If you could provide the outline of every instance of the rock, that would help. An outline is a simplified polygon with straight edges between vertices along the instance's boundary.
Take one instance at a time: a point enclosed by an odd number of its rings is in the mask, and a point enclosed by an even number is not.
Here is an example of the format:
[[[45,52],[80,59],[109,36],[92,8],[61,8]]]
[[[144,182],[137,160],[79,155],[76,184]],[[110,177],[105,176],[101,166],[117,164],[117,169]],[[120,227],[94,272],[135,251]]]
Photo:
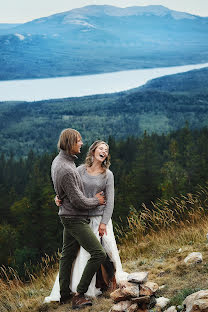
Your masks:
[[[110,294],[110,298],[115,302],[123,301],[129,299],[129,296],[125,294],[123,294],[121,289],[116,289],[115,291]]]
[[[136,283],[136,286],[135,284],[130,286],[124,287],[120,289],[122,294],[126,296],[135,297],[139,297],[139,287]]]
[[[153,295],[151,296],[150,297],[150,301],[148,305],[148,309],[150,309],[154,308],[157,302],[155,296]]]
[[[158,307],[162,309],[167,305],[170,300],[170,299],[164,297],[160,297],[156,299],[156,307]]]
[[[136,272],[129,274],[127,278],[127,281],[140,284],[143,283],[145,283],[147,280],[148,276],[148,272]]]
[[[141,304],[146,303],[144,304],[149,304],[150,302],[150,296],[144,296],[140,297],[134,298],[131,299],[133,303]]]
[[[177,312],[176,306],[172,306],[170,307],[166,310],[163,312]]]
[[[202,254],[199,252],[193,252],[189,254],[184,260],[184,262],[188,264],[201,263],[202,261]]]
[[[148,312],[148,309],[144,307],[140,308],[137,308],[139,309],[135,311],[139,312]]]
[[[137,312],[138,310],[138,305],[135,303],[131,305],[126,311],[127,312]]]
[[[199,311],[203,312],[207,312],[208,310],[208,290],[202,290],[187,296],[183,303],[183,304],[186,308],[186,312],[199,312]]]
[[[153,282],[147,282],[143,284],[140,284],[140,296],[150,296],[154,294],[159,288],[158,284]]]
[[[135,285],[135,283],[127,282],[129,281],[123,281],[123,280],[118,283],[119,288],[124,288],[130,286]]]
[[[120,302],[112,306],[109,312],[126,312],[127,309],[132,305],[131,301],[120,301]]]

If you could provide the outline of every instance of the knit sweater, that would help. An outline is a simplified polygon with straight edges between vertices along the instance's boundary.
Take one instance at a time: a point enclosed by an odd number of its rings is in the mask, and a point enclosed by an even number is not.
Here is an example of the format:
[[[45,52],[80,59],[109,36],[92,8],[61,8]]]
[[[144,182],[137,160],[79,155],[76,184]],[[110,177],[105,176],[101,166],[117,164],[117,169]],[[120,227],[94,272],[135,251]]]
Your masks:
[[[105,195],[106,201],[106,205],[102,205],[98,207],[89,210],[89,216],[102,216],[101,223],[107,224],[110,219],[112,215],[114,204],[114,177],[112,172],[108,169],[107,169],[105,173],[99,174],[95,176],[90,175],[87,171],[85,165],[80,165],[77,169],[80,175],[81,179],[83,183],[85,195],[90,198],[91,197],[95,196],[96,193],[103,191]]]
[[[99,201],[97,197],[90,198],[84,197],[84,190],[82,181],[75,165],[74,160],[77,156],[69,155],[64,151],[62,149],[59,154],[55,158],[52,163],[51,170],[51,174],[54,186],[55,191],[56,193],[62,201],[62,204],[59,208],[59,215],[78,218],[85,217],[89,217],[89,210],[99,206]]]

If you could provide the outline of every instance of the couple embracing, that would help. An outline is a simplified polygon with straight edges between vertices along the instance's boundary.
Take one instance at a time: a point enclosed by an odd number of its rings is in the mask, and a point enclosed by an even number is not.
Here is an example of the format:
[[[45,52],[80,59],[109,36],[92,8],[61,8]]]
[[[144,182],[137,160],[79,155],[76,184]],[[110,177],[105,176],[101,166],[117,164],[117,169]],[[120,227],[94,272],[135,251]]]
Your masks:
[[[90,147],[84,164],[76,168],[74,161],[77,157],[83,144],[81,136],[78,131],[69,128],[62,131],[60,135],[58,145],[59,153],[53,161],[51,169],[51,173],[55,191],[58,197],[55,201],[59,207],[59,216],[64,227],[63,234],[63,245],[61,258],[59,264],[59,272],[50,296],[45,298],[45,302],[56,301],[60,300],[60,303],[66,303],[72,299],[72,308],[77,309],[92,305],[92,301],[87,296],[93,297],[100,294],[100,289],[106,289],[106,287],[113,287],[121,280],[126,279],[127,273],[123,272],[113,232],[111,219],[114,203],[114,180],[113,173],[109,170],[110,162],[109,148],[108,144],[103,141],[95,141]]]

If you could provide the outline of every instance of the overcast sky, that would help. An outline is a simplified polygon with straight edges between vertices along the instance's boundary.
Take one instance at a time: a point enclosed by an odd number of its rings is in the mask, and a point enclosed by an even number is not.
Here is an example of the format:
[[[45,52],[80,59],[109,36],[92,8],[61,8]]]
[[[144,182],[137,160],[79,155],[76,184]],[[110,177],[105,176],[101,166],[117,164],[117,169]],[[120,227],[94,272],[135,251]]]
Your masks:
[[[0,0],[0,23],[17,23],[26,22],[38,18],[43,17],[77,8],[87,5],[93,5],[91,4],[101,5],[105,4],[112,5],[120,7],[137,6],[154,5],[162,5],[174,10],[191,13],[192,14],[208,17],[208,0]]]

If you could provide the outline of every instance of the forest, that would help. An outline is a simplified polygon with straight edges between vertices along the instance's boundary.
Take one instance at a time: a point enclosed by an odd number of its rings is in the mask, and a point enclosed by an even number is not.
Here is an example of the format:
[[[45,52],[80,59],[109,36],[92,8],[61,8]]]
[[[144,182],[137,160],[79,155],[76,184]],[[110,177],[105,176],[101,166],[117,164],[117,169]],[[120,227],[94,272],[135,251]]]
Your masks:
[[[0,151],[7,155],[13,153],[16,158],[21,157],[26,157],[31,148],[36,153],[52,152],[55,148],[56,143],[60,132],[63,128],[74,128],[80,131],[83,137],[85,143],[90,143],[92,140],[101,138],[107,140],[110,135],[118,139],[124,139],[129,136],[142,136],[145,130],[149,134],[153,133],[162,134],[166,134],[170,132],[184,127],[187,120],[191,129],[200,128],[208,125],[208,68],[196,70],[185,73],[163,77],[151,81],[143,87],[120,93],[109,94],[63,99],[34,102],[0,102],[0,138],[1,142]]]
[[[164,201],[182,194],[197,193],[200,187],[206,186],[208,181],[208,128],[204,127],[200,129],[190,129],[188,122],[185,127],[167,134],[148,133],[144,132],[142,136],[130,136],[124,139],[119,139],[109,136],[108,141],[110,146],[111,162],[111,168],[115,178],[115,204],[113,216],[114,228],[120,227],[124,229],[128,226],[126,217],[133,211],[140,211],[144,205],[151,210],[158,201]],[[1,265],[13,267],[23,279],[27,280],[30,273],[37,272],[40,259],[46,254],[52,256],[61,248],[62,238],[62,226],[57,215],[58,209],[54,203],[54,192],[50,176],[51,163],[57,152],[54,148],[53,152],[39,154],[35,151],[30,150],[26,157],[15,158],[12,153],[8,156],[2,152],[0,156],[0,251],[0,261]],[[89,145],[85,144],[79,157],[77,164],[83,163]]]

